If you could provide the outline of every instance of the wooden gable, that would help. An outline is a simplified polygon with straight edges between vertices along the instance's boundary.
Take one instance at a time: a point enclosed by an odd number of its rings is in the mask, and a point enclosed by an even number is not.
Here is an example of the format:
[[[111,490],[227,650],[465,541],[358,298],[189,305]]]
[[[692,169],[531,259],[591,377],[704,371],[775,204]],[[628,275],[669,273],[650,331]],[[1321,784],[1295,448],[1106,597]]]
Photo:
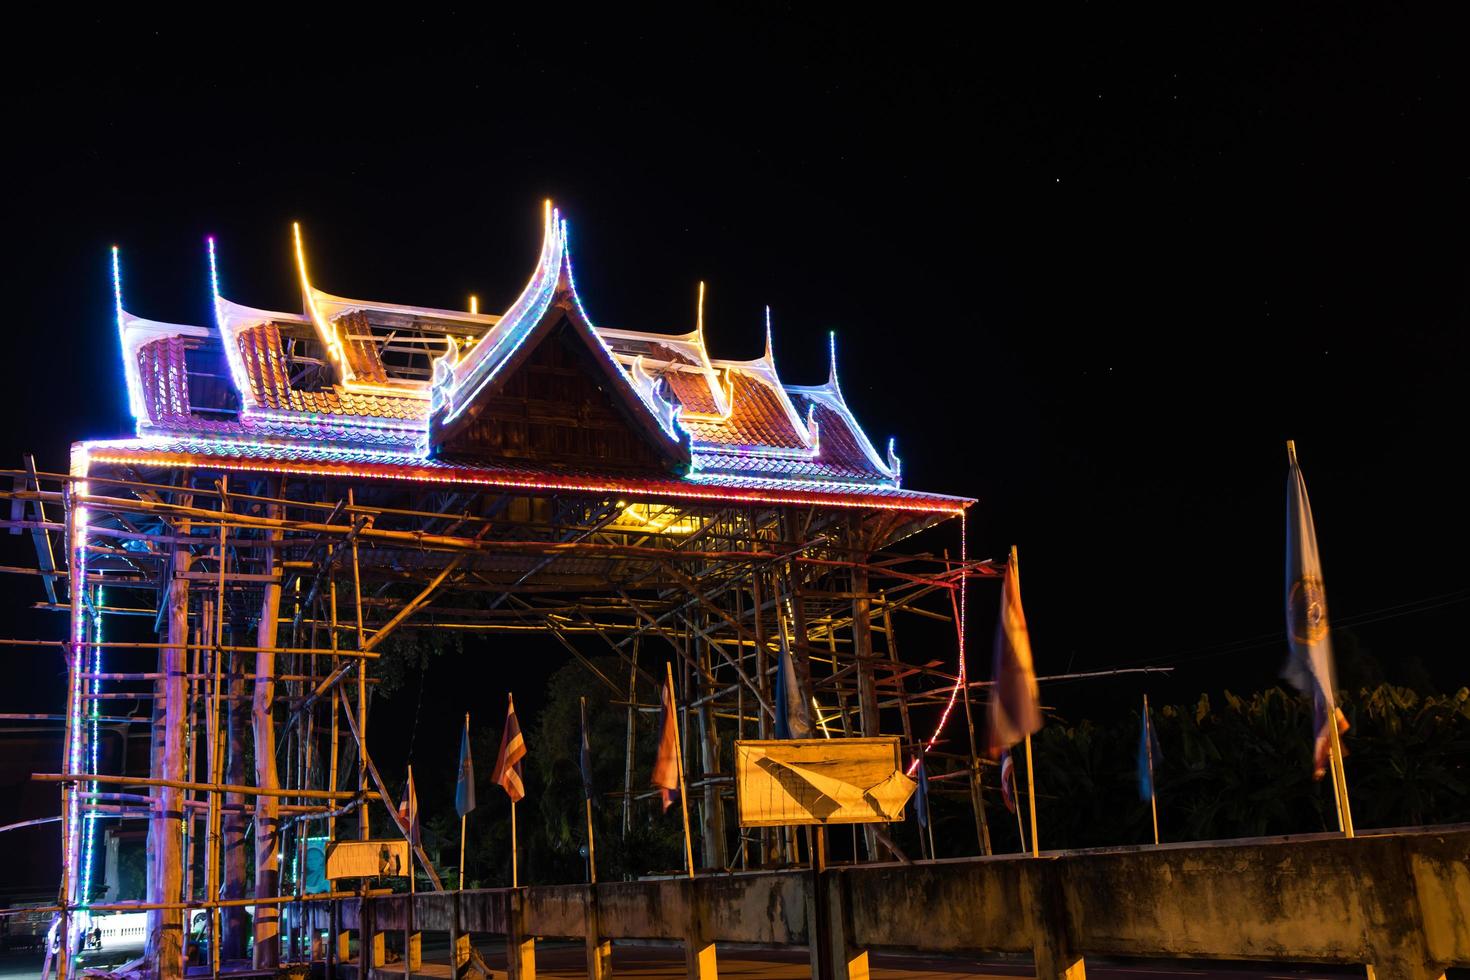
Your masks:
[[[654,473],[678,472],[680,461],[651,439],[645,425],[633,424],[625,397],[613,397],[608,385],[628,383],[612,373],[618,369],[597,364],[594,353],[564,314],[557,323],[532,340],[532,349],[521,352],[496,385],[478,396],[472,415],[435,447],[439,457],[534,462],[539,467]]]

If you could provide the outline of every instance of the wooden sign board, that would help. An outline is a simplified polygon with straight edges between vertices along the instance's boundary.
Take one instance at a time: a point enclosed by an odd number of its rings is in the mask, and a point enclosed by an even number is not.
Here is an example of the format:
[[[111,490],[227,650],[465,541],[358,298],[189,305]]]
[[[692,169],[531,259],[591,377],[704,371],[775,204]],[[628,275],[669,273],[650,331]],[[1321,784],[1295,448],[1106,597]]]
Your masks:
[[[902,772],[899,737],[887,737],[785,740],[736,740],[735,749],[738,822],[744,827],[893,822],[904,819],[903,807],[918,785]]]
[[[407,841],[403,839],[394,840],[339,841],[328,844],[326,851],[326,878],[331,879],[397,876],[407,876],[409,867],[409,850]]]

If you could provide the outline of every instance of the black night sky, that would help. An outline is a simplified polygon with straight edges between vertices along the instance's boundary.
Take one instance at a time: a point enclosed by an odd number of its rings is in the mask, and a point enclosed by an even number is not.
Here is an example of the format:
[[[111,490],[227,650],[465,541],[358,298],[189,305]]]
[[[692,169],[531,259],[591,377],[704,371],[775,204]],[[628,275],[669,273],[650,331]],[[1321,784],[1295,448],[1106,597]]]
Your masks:
[[[1462,32],[1452,26],[1324,8],[1296,22],[1259,15],[1210,22],[1128,21],[1094,5],[1023,23],[912,12],[906,23],[772,7],[709,18],[612,8],[587,20],[560,6],[522,23],[458,16],[412,23],[283,22],[271,27],[81,19],[20,42],[5,87],[6,353],[0,362],[10,419],[0,430],[0,460],[15,468],[26,450],[60,470],[71,440],[129,431],[110,306],[107,247],[122,245],[128,308],[153,319],[208,323],[204,235],[218,235],[224,294],[255,306],[296,309],[289,221],[304,222],[316,281],[331,293],[458,308],[473,291],[492,310],[511,301],[534,262],[542,197],[552,197],[570,218],[581,293],[597,323],[682,333],[692,326],[696,281],[708,281],[707,331],[715,356],[756,357],[764,303],[773,306],[777,363],[788,383],[814,383],[825,374],[825,332],[836,329],[844,391],[875,441],[896,435],[908,486],[980,498],[971,515],[971,552],[998,557],[1016,543],[1040,673],[1156,661],[1180,665],[1173,680],[1148,682],[1163,697],[1270,686],[1283,662],[1284,439],[1295,438],[1313,498],[1332,613],[1396,680],[1426,675],[1441,690],[1466,684],[1469,525],[1464,494],[1470,174]],[[487,649],[474,656],[471,684],[428,678],[424,707],[450,766],[456,731],[436,732],[481,696],[499,712],[505,686],[536,690],[552,666]],[[9,651],[0,711],[54,711],[62,696],[58,661]],[[62,622],[26,610],[40,595],[32,581],[9,578],[0,597],[5,635],[61,635]],[[1043,693],[1073,716],[1137,698],[1133,680]],[[973,590],[975,655],[988,662],[994,589]],[[29,539],[7,537],[6,563],[30,564]]]

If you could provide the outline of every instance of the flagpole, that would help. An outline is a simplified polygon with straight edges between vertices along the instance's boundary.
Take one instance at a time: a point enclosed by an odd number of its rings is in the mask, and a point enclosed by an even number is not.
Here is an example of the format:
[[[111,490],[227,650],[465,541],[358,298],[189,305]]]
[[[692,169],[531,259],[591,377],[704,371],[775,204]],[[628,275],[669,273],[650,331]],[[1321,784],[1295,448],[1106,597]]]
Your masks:
[[[1024,822],[1018,804],[1014,811],[1016,817],[1018,828],[1018,838],[1020,843],[1021,851],[1024,853],[1027,848],[1027,839],[1024,830]],[[1010,778],[1013,799],[1018,799],[1019,795],[1017,783],[1015,775],[1015,768],[1012,763]]]
[[[1149,795],[1152,815],[1154,842],[1156,846],[1160,844],[1156,799],[1156,781],[1154,773],[1152,753],[1153,738],[1150,719],[1147,694],[1145,692],[1143,701],[1144,740],[1149,779]]]
[[[1025,737],[1028,783],[1028,795],[1030,814],[1032,857],[1039,857],[1039,841],[1037,835],[1037,820],[1035,798],[1031,737],[1029,733]]]
[[[587,829],[589,884],[596,885],[595,847],[591,796],[586,792],[590,786],[584,778],[584,791]],[[581,721],[581,737],[586,738],[586,697],[580,697]],[[582,761],[581,748],[579,744],[579,766]],[[590,757],[588,763],[590,770]]]
[[[406,907],[403,958],[405,980],[411,979],[413,964],[412,952],[414,932],[413,927],[413,897],[415,893],[416,866],[414,852],[417,848],[416,832],[417,804],[411,763],[408,767],[409,799],[409,837],[410,841],[409,872],[409,891],[410,899]]]
[[[460,869],[459,884],[460,890],[464,891],[465,877],[465,852],[466,830],[467,813],[461,815],[461,836],[460,859],[459,865]],[[468,740],[470,713],[466,711],[465,718],[465,736]],[[460,773],[461,779],[466,774]]]
[[[669,711],[671,722],[674,728],[674,739],[676,748],[678,781],[684,838],[684,845],[688,875],[691,879],[695,877],[689,826],[682,747],[679,735],[677,707],[673,684],[671,663],[666,662],[666,679],[669,701]]]
[[[1338,721],[1338,710],[1334,703],[1331,707],[1328,722],[1330,730],[1330,744],[1334,783],[1334,793],[1338,800],[1339,819],[1343,833],[1348,839],[1355,836],[1346,784]]]

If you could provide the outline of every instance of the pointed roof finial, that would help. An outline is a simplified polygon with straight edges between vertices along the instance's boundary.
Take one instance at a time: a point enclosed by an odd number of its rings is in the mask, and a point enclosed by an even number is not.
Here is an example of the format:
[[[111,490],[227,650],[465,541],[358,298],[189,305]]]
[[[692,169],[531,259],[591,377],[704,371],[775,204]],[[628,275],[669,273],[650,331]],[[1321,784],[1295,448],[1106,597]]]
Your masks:
[[[703,344],[704,312],[704,304],[706,284],[702,279],[698,285],[698,290],[696,324],[696,334],[702,347]]]
[[[220,295],[216,250],[216,239],[211,235],[206,237],[207,253],[209,265],[211,291],[213,299],[218,299]]]
[[[772,334],[771,317],[770,305],[765,305],[765,340],[764,359],[774,365]]]
[[[828,385],[836,394],[840,395],[841,391],[838,379],[835,332],[829,330],[829,372]]]
[[[120,263],[120,251],[118,245],[113,245],[111,251],[112,280],[115,304],[115,314],[117,325],[121,327],[123,316],[123,310]]]

